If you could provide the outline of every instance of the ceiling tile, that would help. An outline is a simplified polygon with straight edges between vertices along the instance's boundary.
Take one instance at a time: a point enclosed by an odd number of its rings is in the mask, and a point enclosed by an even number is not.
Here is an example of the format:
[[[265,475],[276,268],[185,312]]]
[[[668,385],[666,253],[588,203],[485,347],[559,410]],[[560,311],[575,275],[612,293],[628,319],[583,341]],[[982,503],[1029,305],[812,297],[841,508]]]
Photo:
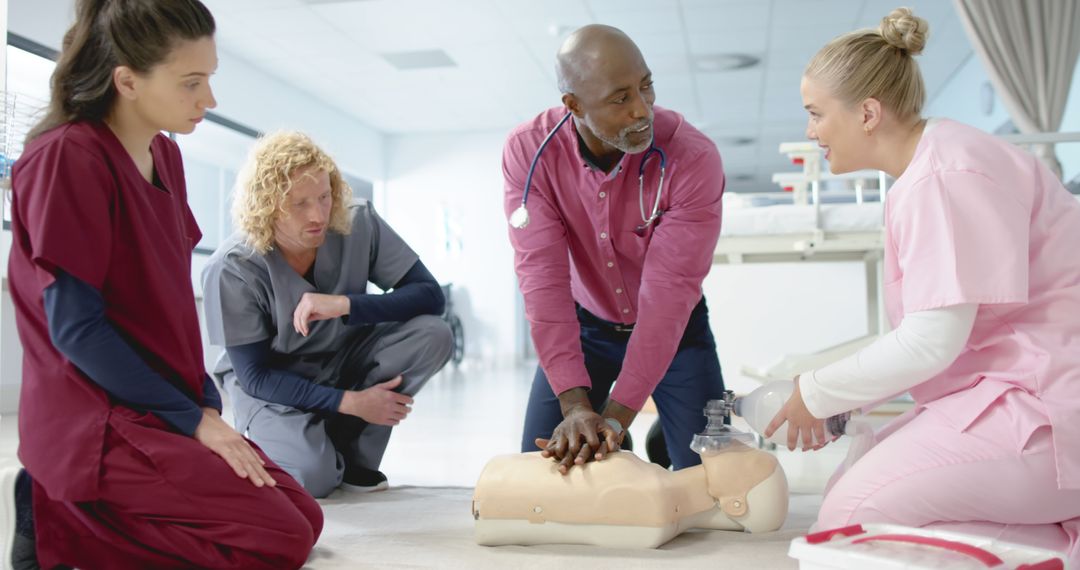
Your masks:
[[[698,99],[693,77],[688,74],[656,75],[656,105],[676,111],[682,114],[693,123],[703,119]]]
[[[633,38],[639,35],[683,33],[682,19],[679,11],[668,6],[661,2],[650,1],[640,2],[626,2],[622,0],[605,1],[599,2],[595,0],[589,2],[596,22],[618,28]]]
[[[803,140],[806,119],[798,89],[804,65],[826,42],[857,27],[874,26],[894,7],[894,0],[567,0],[380,0],[316,4],[296,0],[205,0],[218,19],[218,48],[288,83],[386,133],[396,133],[508,129],[561,102],[553,71],[556,50],[569,33],[582,25],[601,22],[621,28],[639,45],[656,79],[659,105],[678,111],[720,144],[730,172],[755,175],[755,180],[730,184],[730,188],[771,188],[766,179],[773,171],[790,167],[775,149],[781,141]],[[925,52],[918,60],[932,98],[971,55],[970,45],[951,3],[940,0],[904,0],[931,23],[931,35]],[[458,66],[439,70],[397,71],[380,56],[381,52],[444,50]],[[694,67],[695,56],[747,54],[762,58],[756,67],[724,73],[704,72]],[[749,146],[730,146],[732,138],[754,138]]]
[[[709,2],[705,4],[682,4],[687,33],[709,33],[719,30],[748,30],[763,33],[767,30],[769,24],[771,3],[764,1],[745,1],[736,3],[732,2],[727,3]]]
[[[707,32],[690,32],[687,36],[690,52],[694,54],[711,54],[744,53],[763,57],[768,47],[768,37],[764,30],[752,28],[748,29],[730,29],[714,30]]]
[[[817,28],[838,29],[845,31],[853,29],[861,14],[862,3],[850,0],[774,0],[771,15],[772,23],[775,27],[790,28]]]
[[[666,56],[674,54],[681,55],[685,55],[687,50],[684,35],[680,33],[668,34],[649,34],[644,33],[629,36],[638,47],[647,61],[656,56]]]
[[[217,19],[220,15],[235,14],[240,14],[247,15],[257,11],[269,8],[300,7],[302,3],[298,0],[203,0],[203,2]]]
[[[677,75],[685,75],[691,73],[691,67],[689,59],[685,53],[660,56],[646,56],[646,62],[652,72],[655,79],[661,79]]]
[[[594,18],[582,0],[497,0],[492,3],[495,10],[502,15],[512,31],[520,36],[529,40],[540,38],[552,38],[555,47],[573,30],[590,23],[594,23]]]
[[[760,68],[753,68],[728,72],[706,73],[696,73],[699,92],[703,95],[709,95],[712,99],[720,98],[724,99],[757,100],[760,96],[764,75],[764,70]]]

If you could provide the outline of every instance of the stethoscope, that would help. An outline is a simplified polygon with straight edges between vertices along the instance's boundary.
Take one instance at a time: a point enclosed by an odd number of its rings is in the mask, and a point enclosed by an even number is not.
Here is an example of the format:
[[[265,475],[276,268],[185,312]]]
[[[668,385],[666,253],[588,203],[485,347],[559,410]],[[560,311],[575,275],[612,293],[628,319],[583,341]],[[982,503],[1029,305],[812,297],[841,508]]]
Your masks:
[[[643,157],[639,166],[639,206],[641,218],[643,223],[635,228],[634,233],[640,236],[644,236],[645,232],[665,211],[659,209],[665,176],[666,168],[666,155],[663,150],[650,144]],[[509,224],[516,229],[524,229],[530,222],[526,204],[533,174],[544,149],[562,125],[568,121],[572,114],[568,112],[546,136],[533,157],[526,179],[523,193],[522,204],[512,213]],[[660,174],[656,197],[650,215],[646,216],[644,197],[644,175],[646,164],[653,154],[658,155],[660,162]]]

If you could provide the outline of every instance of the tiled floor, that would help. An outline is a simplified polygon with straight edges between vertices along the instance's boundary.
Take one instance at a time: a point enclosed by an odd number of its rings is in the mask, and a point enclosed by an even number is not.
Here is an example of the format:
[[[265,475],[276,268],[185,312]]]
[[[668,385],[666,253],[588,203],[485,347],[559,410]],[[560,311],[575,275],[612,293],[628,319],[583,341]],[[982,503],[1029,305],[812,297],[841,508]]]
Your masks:
[[[520,366],[497,369],[467,363],[459,368],[449,367],[433,378],[417,397],[412,414],[394,432],[381,469],[387,474],[392,485],[441,486],[473,487],[485,464],[495,455],[518,452],[526,402],[534,366]],[[812,453],[777,451],[793,492],[820,493],[830,474],[846,455],[846,443],[842,440],[820,451]],[[0,416],[0,464],[14,461],[17,438],[16,416]],[[642,413],[629,430],[638,444],[635,452],[644,457],[644,443],[649,427],[656,418],[655,414]],[[734,426],[746,429],[741,420],[736,417]]]

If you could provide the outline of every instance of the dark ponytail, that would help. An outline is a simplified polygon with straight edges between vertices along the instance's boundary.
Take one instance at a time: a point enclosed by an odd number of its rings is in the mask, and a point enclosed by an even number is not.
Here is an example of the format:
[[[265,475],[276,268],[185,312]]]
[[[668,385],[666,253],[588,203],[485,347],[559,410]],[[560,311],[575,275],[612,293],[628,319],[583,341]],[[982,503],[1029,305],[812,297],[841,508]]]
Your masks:
[[[145,73],[164,61],[179,41],[195,40],[214,35],[215,22],[208,9],[198,0],[76,0],[76,21],[64,36],[60,55],[51,80],[51,94],[45,117],[27,134],[27,144],[43,133],[64,123],[79,120],[102,121],[111,110],[117,95],[112,76],[114,69],[119,66],[126,66],[139,73]]]

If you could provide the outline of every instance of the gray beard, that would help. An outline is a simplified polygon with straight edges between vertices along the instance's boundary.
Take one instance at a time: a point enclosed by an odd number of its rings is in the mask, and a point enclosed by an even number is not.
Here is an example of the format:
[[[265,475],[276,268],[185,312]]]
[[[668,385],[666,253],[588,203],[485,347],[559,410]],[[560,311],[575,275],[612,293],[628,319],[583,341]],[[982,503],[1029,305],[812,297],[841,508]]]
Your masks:
[[[590,128],[596,137],[606,144],[611,146],[626,154],[637,154],[645,151],[651,146],[652,142],[651,138],[635,146],[631,145],[629,138],[629,133],[642,125],[639,125],[621,130],[617,137],[611,138],[601,135],[597,129],[586,120],[586,125]],[[649,123],[652,124],[652,118],[650,117]]]

